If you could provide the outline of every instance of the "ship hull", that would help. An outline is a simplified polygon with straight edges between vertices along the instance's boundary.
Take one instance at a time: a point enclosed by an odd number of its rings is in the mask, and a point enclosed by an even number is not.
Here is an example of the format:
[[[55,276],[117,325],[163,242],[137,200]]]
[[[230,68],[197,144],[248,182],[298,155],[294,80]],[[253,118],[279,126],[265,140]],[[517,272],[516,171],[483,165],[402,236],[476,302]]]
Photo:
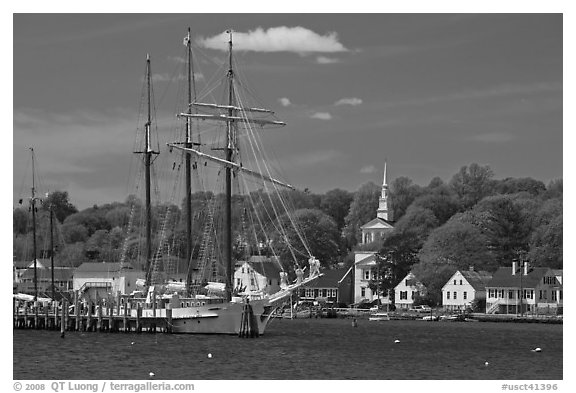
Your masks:
[[[176,308],[172,310],[172,333],[191,334],[234,334],[247,333],[245,319],[248,318],[246,310],[246,304],[242,303],[225,302],[227,303],[216,304],[197,307],[192,307]],[[270,319],[273,308],[267,305],[265,301],[259,300],[251,301],[252,313],[254,316],[251,320],[254,324],[250,332],[256,332],[256,326],[258,335],[263,335]]]

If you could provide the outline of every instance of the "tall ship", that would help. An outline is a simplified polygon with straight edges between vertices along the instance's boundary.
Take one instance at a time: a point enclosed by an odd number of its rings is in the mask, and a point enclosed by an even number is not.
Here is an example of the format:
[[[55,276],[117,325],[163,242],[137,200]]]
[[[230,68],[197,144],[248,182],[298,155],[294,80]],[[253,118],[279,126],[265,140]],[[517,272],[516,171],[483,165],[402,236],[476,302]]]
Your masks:
[[[274,112],[261,106],[249,104],[250,97],[244,95],[244,84],[239,78],[233,51],[233,31],[227,30],[227,60],[222,70],[223,78],[205,90],[213,96],[216,89],[221,88],[220,98],[224,101],[204,102],[197,98],[192,60],[190,28],[184,42],[187,48],[186,109],[176,115],[183,122],[184,140],[167,143],[171,153],[181,154],[181,162],[185,169],[185,190],[183,218],[186,222],[186,257],[188,268],[185,281],[170,280],[165,261],[170,246],[167,237],[167,224],[160,223],[160,234],[153,245],[152,239],[151,192],[151,165],[157,152],[152,149],[150,141],[152,118],[150,56],[146,59],[147,109],[143,150],[136,152],[143,155],[146,196],[145,206],[146,240],[143,256],[145,260],[145,276],[137,282],[143,296],[129,299],[138,309],[132,308],[132,313],[141,313],[141,318],[166,318],[171,321],[171,332],[176,333],[209,334],[235,334],[252,337],[263,335],[274,311],[287,301],[295,290],[320,276],[320,262],[312,254],[290,213],[289,193],[295,188],[272,175],[273,171],[258,134],[259,129],[267,127],[281,127],[286,124],[276,118]],[[253,257],[255,248],[260,255],[265,248],[269,262],[278,272],[276,292],[247,286],[233,280],[235,271],[240,269],[238,259]],[[204,204],[199,208],[203,221],[203,230],[200,237],[193,233],[194,207],[192,202],[193,182],[196,186],[195,192],[207,196]],[[259,213],[256,204],[268,205],[267,216],[273,215],[275,220],[268,220]],[[242,200],[252,206],[233,210],[241,191],[245,193]],[[278,257],[280,245],[292,259],[289,266]],[[291,231],[298,236],[288,236],[286,226],[292,226]],[[216,184],[211,191],[206,185],[211,181]],[[221,218],[216,218],[217,211],[222,213]],[[302,244],[293,245],[294,239]],[[250,193],[250,187],[258,187]],[[279,234],[272,236],[273,229]]]

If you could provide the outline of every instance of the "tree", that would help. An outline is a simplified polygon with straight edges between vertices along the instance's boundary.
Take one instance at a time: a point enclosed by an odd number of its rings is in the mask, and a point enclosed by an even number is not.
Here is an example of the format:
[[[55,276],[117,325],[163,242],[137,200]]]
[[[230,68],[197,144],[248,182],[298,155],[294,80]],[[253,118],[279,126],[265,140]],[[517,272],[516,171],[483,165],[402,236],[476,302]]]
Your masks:
[[[507,178],[502,180],[496,181],[494,183],[495,192],[502,194],[513,194],[521,192],[528,192],[533,196],[537,196],[541,194],[546,191],[545,185],[540,181],[530,178]]]
[[[555,179],[557,180],[552,180],[548,185],[547,189],[544,194],[544,198],[546,199],[555,198],[562,198],[563,194],[563,180],[561,179]]]
[[[293,267],[295,257],[300,266],[307,266],[308,257],[308,253],[302,242],[303,239],[307,244],[310,253],[320,261],[323,267],[327,267],[336,262],[340,251],[339,242],[340,237],[336,224],[333,219],[321,211],[316,209],[301,209],[293,212],[291,220],[286,213],[280,219],[280,225],[284,228],[285,236],[281,233],[275,233],[272,244],[275,252],[280,256],[281,260],[285,267]],[[295,229],[291,222],[295,223]]]
[[[463,209],[468,209],[472,207],[482,199],[488,195],[492,195],[494,187],[492,179],[493,173],[489,166],[485,166],[483,167],[473,162],[469,167],[463,166],[458,173],[453,176],[450,182],[450,187],[455,191],[459,198]]]
[[[393,214],[392,217],[396,222],[403,216],[410,205],[422,192],[422,190],[420,186],[413,184],[412,180],[406,177],[398,177],[391,182],[390,189],[390,200]]]
[[[493,253],[499,266],[507,266],[516,256],[518,250],[528,251],[529,236],[532,229],[531,222],[531,212],[522,208],[521,200],[514,195],[498,195],[487,197],[480,202],[471,210],[467,212],[462,216],[463,220],[473,224],[486,238],[488,247]]]
[[[415,199],[411,206],[419,206],[428,209],[433,212],[438,221],[438,225],[442,225],[456,213],[461,207],[455,192],[449,187],[446,185],[442,184],[434,187],[425,189],[421,195]]]
[[[342,232],[349,248],[358,243],[360,236],[360,226],[368,222],[376,217],[376,212],[378,208],[378,203],[381,192],[381,188],[371,182],[369,182],[360,187],[360,188],[355,194],[348,213],[345,218],[345,225]]]
[[[422,265],[431,270],[438,269],[443,266],[450,265],[457,269],[468,269],[469,266],[475,266],[485,270],[494,271],[497,267],[496,259],[489,245],[489,238],[484,234],[474,225],[464,220],[461,214],[454,217],[442,226],[432,231],[423,246],[419,254],[419,258]]]
[[[51,208],[52,209],[57,220],[62,223],[70,215],[78,212],[77,208],[69,201],[69,196],[67,191],[55,191],[48,194],[47,198],[44,199],[42,203],[42,209],[49,212]]]
[[[414,202],[408,209],[401,219],[395,224],[395,232],[398,233],[410,232],[416,235],[419,241],[419,248],[432,230],[439,226],[439,221],[431,210],[417,205]]]
[[[27,233],[28,227],[28,214],[27,209],[23,208],[18,208],[13,210],[13,232],[19,234],[23,234]]]
[[[335,221],[339,230],[342,230],[345,224],[345,218],[350,210],[350,206],[353,200],[353,193],[339,189],[329,190],[325,195],[321,195],[320,209],[325,213],[332,217]]]

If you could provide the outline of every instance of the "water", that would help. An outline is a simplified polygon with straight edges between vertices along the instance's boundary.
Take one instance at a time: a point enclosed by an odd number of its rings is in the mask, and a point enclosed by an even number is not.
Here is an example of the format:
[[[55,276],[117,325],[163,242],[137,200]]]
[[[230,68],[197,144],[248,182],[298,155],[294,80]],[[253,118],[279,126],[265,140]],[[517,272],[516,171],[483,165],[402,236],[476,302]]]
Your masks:
[[[263,336],[256,339],[243,339],[233,336],[214,336],[119,333],[92,333],[68,332],[63,340],[57,331],[14,330],[13,344],[14,358],[13,379],[50,379],[139,380],[148,378],[149,372],[154,371],[156,379],[211,380],[263,379],[272,380],[347,379],[380,380],[520,379],[525,380],[562,379],[563,355],[562,325],[509,323],[477,323],[402,321],[372,322],[361,319],[356,328],[347,319],[300,319],[296,320],[274,320]],[[542,352],[530,351],[539,346]]]

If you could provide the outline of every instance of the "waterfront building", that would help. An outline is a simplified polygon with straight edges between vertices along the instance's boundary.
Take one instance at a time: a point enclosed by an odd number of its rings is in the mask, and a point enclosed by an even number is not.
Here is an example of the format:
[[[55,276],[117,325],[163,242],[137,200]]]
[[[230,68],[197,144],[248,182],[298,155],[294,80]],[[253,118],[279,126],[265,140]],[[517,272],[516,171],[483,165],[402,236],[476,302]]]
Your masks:
[[[280,291],[280,270],[277,258],[273,258],[262,256],[251,256],[248,261],[237,262],[234,274],[234,289],[243,292],[261,292],[264,294],[271,294]]]
[[[322,270],[323,275],[315,280],[306,284],[299,289],[299,299],[302,300],[314,301],[321,298],[330,303],[335,304],[347,304],[351,303],[352,293],[353,288],[352,283],[352,268],[346,269],[338,268],[340,269]]]
[[[133,266],[129,264],[117,262],[85,262],[75,269],[73,276],[73,289],[78,292],[83,299],[96,301],[97,298],[106,298],[110,296],[116,296],[118,292],[123,295],[130,294],[137,289],[136,284],[137,279],[142,279],[145,275],[142,270],[133,268]]]
[[[409,272],[397,285],[394,290],[395,294],[395,305],[397,309],[408,310],[406,309],[412,308],[417,295],[421,296],[425,296],[427,294],[427,290],[425,286],[420,282],[412,272]]]
[[[532,267],[526,262],[522,265],[516,262],[512,262],[512,267],[501,267],[494,273],[493,278],[486,284],[486,314],[514,314],[527,313],[531,314],[542,313],[561,314],[563,310],[563,271],[544,267]]]
[[[378,274],[378,269],[376,259],[377,250],[372,251],[355,251],[354,272],[354,303],[359,303],[363,301],[372,301],[377,299],[378,295],[369,286],[371,280],[375,280]],[[385,162],[384,169],[383,182],[379,201],[379,205],[376,214],[376,218],[361,226],[361,240],[360,245],[366,245],[378,241],[387,233],[391,232],[394,228],[389,215],[388,206],[387,166]],[[389,303],[389,296],[381,296],[381,302],[384,304]]]
[[[72,278],[74,269],[67,267],[54,267],[54,284],[57,292],[66,292],[72,289],[73,285],[73,281]],[[46,296],[51,296],[52,269],[43,267],[39,268],[37,263],[37,269],[36,273],[38,292]],[[27,269],[20,275],[19,280],[15,287],[17,293],[21,293],[34,294],[34,271],[33,267]]]
[[[472,306],[472,302],[476,300],[486,300],[486,284],[491,280],[492,275],[485,271],[478,272],[474,271],[474,267],[472,266],[467,270],[459,270],[454,273],[442,288],[442,304],[445,309],[450,311],[463,310]]]

